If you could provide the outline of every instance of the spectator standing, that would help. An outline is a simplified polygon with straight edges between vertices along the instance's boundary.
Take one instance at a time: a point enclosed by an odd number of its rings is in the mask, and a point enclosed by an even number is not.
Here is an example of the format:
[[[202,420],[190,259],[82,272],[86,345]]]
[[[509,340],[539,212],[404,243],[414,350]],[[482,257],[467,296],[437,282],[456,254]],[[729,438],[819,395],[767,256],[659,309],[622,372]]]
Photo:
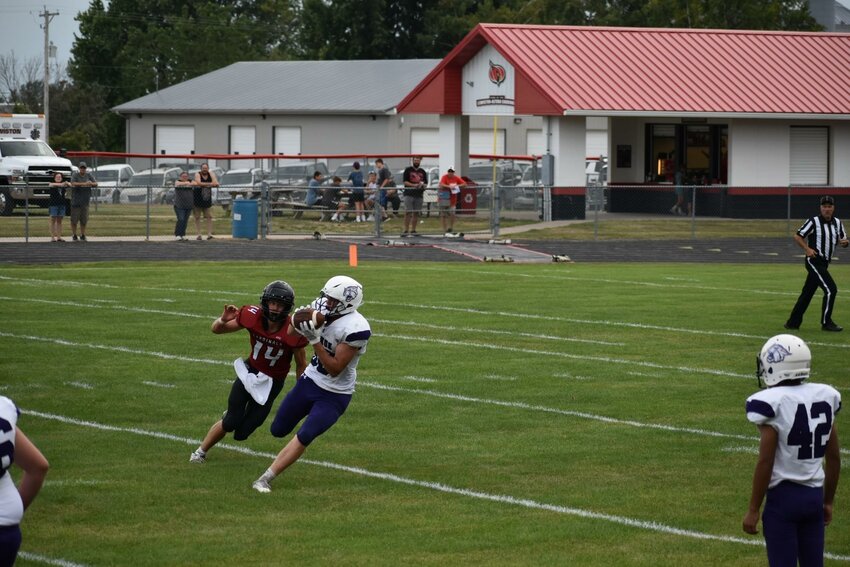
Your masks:
[[[394,216],[398,216],[401,203],[392,173],[389,168],[385,164],[382,158],[378,158],[375,163],[377,175],[377,183],[379,190],[379,201],[383,209],[387,214],[391,204]]]
[[[825,529],[832,521],[834,499],[840,474],[841,462],[836,416],[841,407],[841,395],[829,385],[806,382],[811,372],[811,352],[805,342],[793,335],[783,334],[772,337],[764,344],[757,358],[757,379],[766,389],[751,395],[746,402],[746,418],[758,427],[760,435],[759,454],[753,475],[750,503],[742,523],[743,531],[756,535],[760,508],[765,500],[762,522],[769,566],[797,566],[823,566]]]
[[[365,185],[363,173],[360,167],[360,163],[356,160],[353,164],[353,169],[347,179],[350,183],[352,188],[349,201],[349,205],[355,209],[355,222],[361,222],[365,221],[364,207],[365,197]]]
[[[323,180],[323,174],[319,171],[314,171],[312,178],[308,184],[307,193],[305,199],[305,203],[308,207],[312,207],[319,202],[321,195],[321,184]]]
[[[20,412],[11,399],[0,396],[0,446],[3,450],[0,460],[0,565],[12,566],[15,562],[22,540],[20,525],[24,512],[31,504],[39,492],[49,469],[49,463],[42,454],[17,425]],[[13,464],[24,471],[17,488],[8,470]]]
[[[420,167],[422,156],[415,156],[412,161],[412,165],[407,167],[404,171],[403,176],[405,212],[404,221],[404,232],[400,235],[403,237],[414,236],[418,235],[417,229],[423,202],[424,191],[428,181],[427,174],[424,169]]]
[[[97,187],[97,183],[95,178],[92,173],[87,170],[87,164],[82,160],[78,165],[78,171],[72,173],[70,181],[71,189],[71,211],[70,211],[73,240],[87,241],[86,230],[89,214],[89,206],[93,187]],[[77,229],[78,223],[80,228],[80,233],[78,239]]]
[[[194,182],[190,180],[188,172],[182,171],[179,178],[175,183],[174,192],[174,209],[176,216],[175,232],[174,233],[176,241],[187,241],[186,234],[186,228],[194,206]]]
[[[354,393],[359,359],[365,353],[371,334],[370,324],[357,310],[363,300],[363,287],[355,280],[346,276],[334,276],[323,286],[319,297],[310,305],[325,315],[325,323],[317,329],[312,322],[303,323],[294,331],[306,338],[313,347],[314,354],[310,364],[283,400],[271,425],[271,433],[276,437],[285,437],[304,419],[300,428],[279,453],[270,466],[251,486],[259,492],[269,493],[271,481],[302,456],[311,442],[332,427],[345,412]]]
[[[837,244],[845,248],[850,244],[842,222],[834,216],[834,199],[830,196],[823,196],[820,200],[820,213],[804,222],[794,235],[794,241],[805,251],[805,266],[808,274],[801,292],[784,327],[793,330],[799,329],[806,311],[818,287],[822,289],[824,294],[820,320],[822,331],[841,332],[843,328],[832,321],[832,314],[838,289],[836,284],[828,270],[831,259]]]
[[[366,186],[366,192],[365,209],[374,211],[374,206],[378,199],[379,198],[377,186],[377,172],[374,170],[370,170],[367,177]],[[372,214],[365,218],[369,221],[373,220]],[[383,220],[387,220],[385,216]]]
[[[196,240],[202,240],[200,217],[203,216],[206,221],[206,226],[207,240],[213,239],[212,230],[212,187],[219,187],[218,181],[214,173],[210,171],[208,163],[203,163],[200,170],[195,174],[194,187],[194,202],[193,213],[197,235]]]
[[[438,206],[443,230],[446,237],[457,237],[453,227],[456,216],[457,199],[462,187],[466,187],[466,183],[461,177],[456,175],[453,166],[450,166],[440,180],[438,192]]]
[[[244,441],[265,421],[276,398],[282,390],[294,358],[297,376],[304,372],[307,365],[305,350],[308,341],[295,333],[286,333],[291,321],[289,314],[294,303],[295,295],[293,289],[285,281],[277,280],[268,284],[263,290],[259,306],[249,305],[238,308],[234,305],[225,305],[223,313],[212,324],[211,331],[216,334],[232,333],[245,328],[249,334],[251,349],[247,360],[238,359],[233,363],[237,376],[231,388],[224,416],[212,425],[201,444],[190,456],[189,462],[197,464],[205,463],[208,451],[231,431],[235,441]]]
[[[58,172],[54,174],[53,180],[49,185],[49,198],[48,207],[50,219],[51,242],[66,242],[62,237],[62,222],[66,212],[66,200],[65,193],[69,183],[65,181],[62,173]]]
[[[686,212],[689,206],[686,202],[686,191],[685,182],[686,178],[684,165],[680,165],[674,176],[674,189],[676,197],[676,202],[670,211],[671,214],[680,215],[690,215],[690,211]]]

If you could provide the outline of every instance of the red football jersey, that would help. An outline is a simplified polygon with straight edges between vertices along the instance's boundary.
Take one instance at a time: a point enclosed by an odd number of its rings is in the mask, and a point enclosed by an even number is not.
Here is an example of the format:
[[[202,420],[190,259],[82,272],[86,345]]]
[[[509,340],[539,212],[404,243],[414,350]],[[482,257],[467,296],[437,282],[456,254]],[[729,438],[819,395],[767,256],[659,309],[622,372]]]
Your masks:
[[[251,354],[249,360],[251,366],[277,380],[283,380],[289,372],[294,350],[298,348],[305,347],[308,343],[307,339],[299,335],[291,336],[286,335],[286,329],[291,317],[288,314],[282,328],[277,333],[269,333],[263,326],[263,312],[261,307],[250,305],[246,305],[240,309],[237,319],[240,324],[249,331],[251,346]]]

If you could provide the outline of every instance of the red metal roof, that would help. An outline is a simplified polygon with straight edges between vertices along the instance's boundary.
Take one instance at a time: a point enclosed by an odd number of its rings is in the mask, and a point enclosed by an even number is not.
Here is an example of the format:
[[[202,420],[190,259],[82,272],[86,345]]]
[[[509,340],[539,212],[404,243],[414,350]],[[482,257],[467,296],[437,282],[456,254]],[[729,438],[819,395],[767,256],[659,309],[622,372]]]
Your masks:
[[[398,112],[460,114],[460,77],[464,64],[488,43],[515,67],[515,113],[551,115],[571,114],[664,113],[708,114],[809,115],[850,119],[850,34],[807,32],[774,32],[723,30],[622,28],[481,24],[475,27],[398,106]]]

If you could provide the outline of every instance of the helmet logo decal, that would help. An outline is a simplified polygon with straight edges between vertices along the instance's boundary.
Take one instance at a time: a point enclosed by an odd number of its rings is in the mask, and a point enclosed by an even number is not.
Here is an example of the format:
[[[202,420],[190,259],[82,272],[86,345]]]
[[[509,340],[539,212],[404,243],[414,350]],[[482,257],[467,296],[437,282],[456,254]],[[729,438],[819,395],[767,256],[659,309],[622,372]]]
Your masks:
[[[350,303],[357,297],[358,289],[356,286],[349,286],[344,289],[343,296],[346,303]]]
[[[767,354],[767,361],[770,363],[775,363],[782,362],[788,356],[792,353],[783,346],[784,345],[778,344],[774,344],[768,349]]]

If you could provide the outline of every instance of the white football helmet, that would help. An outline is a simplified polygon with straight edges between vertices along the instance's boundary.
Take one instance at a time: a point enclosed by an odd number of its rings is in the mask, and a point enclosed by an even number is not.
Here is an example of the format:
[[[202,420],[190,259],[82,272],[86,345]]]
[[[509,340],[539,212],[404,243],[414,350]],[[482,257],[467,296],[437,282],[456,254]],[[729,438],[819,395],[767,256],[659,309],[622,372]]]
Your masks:
[[[362,285],[352,278],[345,276],[336,276],[328,280],[321,291],[320,297],[314,302],[315,308],[320,310],[325,316],[342,315],[352,312],[358,308],[363,302],[363,290]],[[328,309],[327,300],[328,298],[336,300],[336,304],[332,308]]]
[[[811,351],[803,340],[793,335],[787,334],[780,334],[771,338],[765,343],[757,357],[757,379],[767,387],[775,386],[786,380],[805,380],[810,376],[811,364]]]

